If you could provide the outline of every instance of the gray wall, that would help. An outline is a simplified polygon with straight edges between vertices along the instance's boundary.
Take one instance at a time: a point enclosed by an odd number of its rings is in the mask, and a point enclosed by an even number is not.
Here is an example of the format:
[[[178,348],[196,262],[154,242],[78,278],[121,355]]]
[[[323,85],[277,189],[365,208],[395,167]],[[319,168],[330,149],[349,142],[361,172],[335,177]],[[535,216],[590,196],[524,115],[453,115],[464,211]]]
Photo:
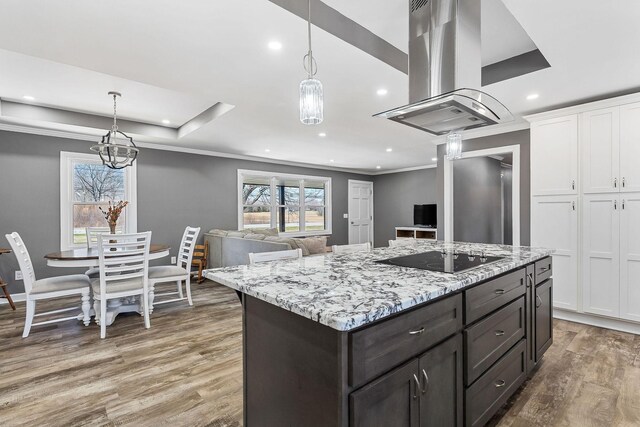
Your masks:
[[[491,243],[502,243],[502,197],[501,168],[500,161],[490,157],[480,157],[476,158],[462,159],[453,163],[454,196],[454,240],[466,242]]]
[[[463,141],[463,152],[513,145],[520,145],[520,170],[521,174],[520,179],[520,225],[521,229],[520,238],[521,245],[530,245],[530,130],[522,130],[520,131],[512,132],[480,138],[472,139]],[[444,168],[442,168],[446,145],[438,145],[437,195],[438,205],[438,234],[440,238],[444,238],[444,213],[441,207],[444,206]],[[467,210],[460,212],[455,212],[455,216],[469,214]]]
[[[374,234],[376,247],[387,246],[389,240],[395,238],[395,226],[413,226],[413,204],[425,204],[436,203],[437,199],[436,182],[436,168],[389,174],[374,176]]]
[[[138,230],[153,230],[153,241],[171,245],[174,256],[186,225],[200,226],[204,232],[213,228],[237,229],[237,169],[250,169],[286,173],[328,176],[332,178],[332,194],[333,234],[329,240],[330,244],[348,244],[348,220],[341,215],[348,212],[347,201],[348,179],[371,180],[370,176],[323,170],[147,149],[143,149],[138,160]],[[60,151],[89,152],[90,142],[11,132],[0,131],[0,223],[0,246],[9,247],[3,235],[15,231],[20,233],[28,247],[38,277],[69,274],[84,271],[47,267],[43,255],[60,250]],[[10,283],[9,289],[14,293],[23,292],[22,282],[13,282],[14,271],[19,268],[13,255],[1,255],[0,260],[0,275]]]

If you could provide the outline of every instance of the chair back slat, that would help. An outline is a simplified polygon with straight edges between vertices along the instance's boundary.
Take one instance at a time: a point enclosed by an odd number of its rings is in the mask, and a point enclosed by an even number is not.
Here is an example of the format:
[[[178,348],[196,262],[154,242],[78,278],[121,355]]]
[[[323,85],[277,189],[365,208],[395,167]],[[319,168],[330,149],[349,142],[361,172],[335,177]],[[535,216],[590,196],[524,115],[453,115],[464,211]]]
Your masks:
[[[372,247],[370,241],[365,243],[358,244],[342,245],[333,245],[332,248],[333,253],[338,254],[345,254],[358,252],[371,251]]]
[[[249,253],[249,258],[250,264],[279,260],[298,259],[302,259],[302,250],[298,248],[298,249],[278,251],[265,252],[255,253]]]
[[[98,244],[98,236],[102,234],[110,234],[110,227],[86,227],[86,232],[87,248],[89,249],[93,248],[97,248]]]
[[[145,233],[125,234],[102,234],[98,236],[98,245],[100,276],[100,294],[109,294],[108,283],[134,279],[141,279],[144,288],[147,289],[148,275],[149,251],[152,232],[143,232]]]
[[[185,229],[178,252],[177,257],[177,261],[176,265],[184,268],[188,271],[190,270],[197,239],[200,231],[200,227],[195,227],[187,226]]]
[[[19,266],[23,276],[23,281],[25,289],[25,293],[29,295],[36,280],[36,277],[33,265],[28,251],[21,237],[17,232],[13,232],[13,233],[5,235],[18,261]]]

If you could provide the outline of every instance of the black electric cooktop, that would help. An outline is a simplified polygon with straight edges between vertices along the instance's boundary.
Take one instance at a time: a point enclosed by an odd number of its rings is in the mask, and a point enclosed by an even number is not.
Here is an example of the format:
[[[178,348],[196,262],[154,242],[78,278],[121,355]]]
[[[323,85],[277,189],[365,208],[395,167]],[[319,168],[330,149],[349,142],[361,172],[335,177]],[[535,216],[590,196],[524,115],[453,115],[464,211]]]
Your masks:
[[[496,256],[488,256],[483,253],[470,254],[472,253],[454,252],[430,251],[421,253],[381,260],[375,262],[383,264],[441,272],[448,273],[457,273],[495,262],[504,258]]]

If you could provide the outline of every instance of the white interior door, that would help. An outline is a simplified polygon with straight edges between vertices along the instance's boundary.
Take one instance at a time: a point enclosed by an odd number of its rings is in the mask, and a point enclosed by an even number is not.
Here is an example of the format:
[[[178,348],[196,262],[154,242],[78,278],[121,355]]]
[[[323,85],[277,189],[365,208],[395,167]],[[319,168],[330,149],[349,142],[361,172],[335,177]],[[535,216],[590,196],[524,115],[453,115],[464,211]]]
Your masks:
[[[583,297],[583,308],[585,312],[607,316],[619,317],[620,299],[620,213],[621,208],[618,195],[606,195],[585,195],[583,213],[583,261],[582,265]]]
[[[640,103],[626,105],[621,107],[620,118],[620,161],[621,191],[626,192],[640,192],[640,168],[637,164],[640,157]]]
[[[349,244],[356,244],[369,242],[373,244],[373,182],[349,180],[348,196],[349,198],[348,210],[349,222]]]
[[[619,178],[619,152],[620,144],[619,107],[598,110],[582,113],[582,130],[581,139],[583,159],[582,177],[583,193],[598,193],[617,192],[620,185]]]
[[[531,214],[531,245],[556,249],[553,255],[553,272],[554,280],[553,301],[554,307],[574,311],[578,309],[578,233],[577,196],[547,196],[533,198]]]
[[[640,193],[621,195],[620,228],[620,317],[624,319],[636,321],[640,322]]]
[[[548,195],[577,194],[578,148],[578,133],[577,114],[565,117],[552,119],[533,123],[531,127],[531,187],[532,195]]]

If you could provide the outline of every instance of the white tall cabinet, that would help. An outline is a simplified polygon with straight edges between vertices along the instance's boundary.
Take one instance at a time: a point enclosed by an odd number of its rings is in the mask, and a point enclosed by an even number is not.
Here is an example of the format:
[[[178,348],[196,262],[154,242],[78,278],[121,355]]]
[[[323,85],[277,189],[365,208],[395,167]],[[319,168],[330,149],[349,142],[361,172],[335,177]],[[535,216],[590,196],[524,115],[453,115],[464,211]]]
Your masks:
[[[555,248],[554,261],[554,307],[567,315],[573,312],[582,321],[640,332],[640,93],[544,113],[526,117],[531,123],[531,245]]]

